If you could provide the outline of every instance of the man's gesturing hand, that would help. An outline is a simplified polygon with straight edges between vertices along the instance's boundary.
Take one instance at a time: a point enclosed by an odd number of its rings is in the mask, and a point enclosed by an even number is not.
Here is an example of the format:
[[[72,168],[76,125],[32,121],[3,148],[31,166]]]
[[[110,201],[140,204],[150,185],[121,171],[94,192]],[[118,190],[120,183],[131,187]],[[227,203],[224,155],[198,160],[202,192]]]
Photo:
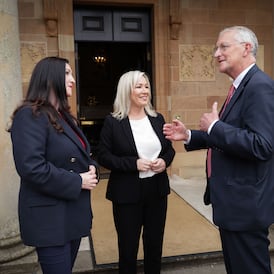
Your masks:
[[[200,123],[200,130],[205,131],[207,132],[209,127],[214,121],[219,120],[218,110],[217,109],[218,103],[216,102],[214,102],[212,106],[212,111],[209,113],[205,113],[201,116]]]

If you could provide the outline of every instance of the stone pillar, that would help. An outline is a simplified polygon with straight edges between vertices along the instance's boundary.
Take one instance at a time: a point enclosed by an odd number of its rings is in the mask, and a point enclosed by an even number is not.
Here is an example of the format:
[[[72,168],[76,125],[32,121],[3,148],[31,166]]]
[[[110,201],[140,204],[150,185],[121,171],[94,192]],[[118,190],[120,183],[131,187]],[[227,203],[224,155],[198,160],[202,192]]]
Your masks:
[[[10,138],[10,134],[6,130],[12,111],[22,98],[21,70],[20,59],[20,47],[18,23],[18,13],[17,0],[0,0],[0,89],[0,108],[1,112],[0,117],[0,149],[1,153],[0,162],[0,264],[20,258],[33,251],[33,248],[24,246],[20,238],[18,222],[17,209],[18,200],[19,178],[15,169],[12,154],[12,150]]]

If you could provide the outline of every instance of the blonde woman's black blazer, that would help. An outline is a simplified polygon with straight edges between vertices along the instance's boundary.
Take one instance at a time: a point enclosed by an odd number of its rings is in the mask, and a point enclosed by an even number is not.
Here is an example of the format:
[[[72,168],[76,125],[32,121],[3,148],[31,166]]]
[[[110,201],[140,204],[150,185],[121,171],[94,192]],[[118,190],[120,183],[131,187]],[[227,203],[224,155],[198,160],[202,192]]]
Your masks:
[[[133,203],[139,201],[141,193],[141,186],[139,177],[139,173],[137,169],[137,163],[138,155],[128,117],[122,120],[118,120],[110,115],[108,115],[105,120],[101,133],[99,148],[98,159],[99,163],[111,171],[107,188],[106,198],[117,203]],[[162,115],[158,113],[157,117],[148,116],[152,126],[160,141],[162,148],[159,157],[165,161],[167,168],[171,163],[175,154],[175,152],[170,141],[165,138],[163,134],[163,129],[164,119]],[[155,191],[159,192],[159,196],[168,195],[170,192],[169,180],[166,170],[165,171],[156,175],[158,182],[158,187]]]

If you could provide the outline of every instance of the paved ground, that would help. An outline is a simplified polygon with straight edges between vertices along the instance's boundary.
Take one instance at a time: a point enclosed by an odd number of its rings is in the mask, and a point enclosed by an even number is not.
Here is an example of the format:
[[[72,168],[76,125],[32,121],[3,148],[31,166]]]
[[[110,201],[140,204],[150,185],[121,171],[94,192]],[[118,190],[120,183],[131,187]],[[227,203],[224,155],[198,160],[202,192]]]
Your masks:
[[[222,258],[221,253],[203,254],[199,255],[195,254],[193,256],[185,257],[163,258],[162,274],[226,274]],[[109,265],[98,268],[93,266],[91,253],[90,250],[86,250],[85,244],[80,252],[79,252],[73,274],[117,274],[118,272],[117,265]],[[37,259],[34,253],[29,256],[6,264],[0,265],[0,274],[40,274],[42,273],[37,263]],[[271,250],[272,268],[274,271],[274,226],[271,227],[269,236],[271,243],[270,248]],[[138,274],[142,274],[141,267]],[[182,187],[188,187],[187,184]],[[200,198],[195,200],[201,200]]]
[[[162,274],[223,274],[227,273],[225,271],[224,265],[221,263],[210,263],[212,264],[208,264],[189,266],[183,267],[165,270],[162,271]]]
[[[205,258],[199,259],[197,258],[191,261],[181,261],[171,260],[168,262],[164,262],[162,269],[161,274],[226,274],[226,273],[222,258],[221,258],[220,254],[210,258],[211,257],[206,258],[206,255],[202,256]],[[74,274],[118,274],[117,266],[110,267],[92,270],[93,271],[86,271],[78,269],[75,270]],[[272,264],[272,269],[274,269],[274,253],[273,251],[271,256]],[[138,274],[143,274],[141,266]]]
[[[222,259],[219,254],[212,257],[208,257],[204,254],[200,259],[195,256],[192,261],[190,260],[178,259],[174,258],[164,262],[163,265],[161,274],[226,274]],[[90,265],[91,257],[90,253],[83,251],[79,253],[79,255],[76,266],[73,273],[76,274],[118,274],[117,265],[101,267],[101,268],[91,270],[89,266]],[[0,265],[0,274],[40,274],[42,273],[37,264],[30,261],[24,261],[16,264],[12,263],[13,264]],[[271,260],[272,258],[272,269],[274,269],[274,253],[272,250]],[[139,274],[143,273],[140,268]]]
[[[226,274],[221,251],[216,253],[198,254],[187,256],[168,258],[169,259],[164,258],[163,261],[162,271],[161,274]],[[99,269],[95,269],[91,271],[87,271],[86,267],[90,261],[91,256],[90,253],[84,253],[87,251],[82,251],[78,257],[77,262],[76,260],[75,274],[90,274],[94,273],[103,274],[118,274],[117,265],[111,266],[107,266],[104,268]],[[270,229],[269,238],[271,242],[270,248],[271,252],[272,269],[274,270],[274,224]],[[141,271],[142,267],[141,266],[138,274],[144,273]]]

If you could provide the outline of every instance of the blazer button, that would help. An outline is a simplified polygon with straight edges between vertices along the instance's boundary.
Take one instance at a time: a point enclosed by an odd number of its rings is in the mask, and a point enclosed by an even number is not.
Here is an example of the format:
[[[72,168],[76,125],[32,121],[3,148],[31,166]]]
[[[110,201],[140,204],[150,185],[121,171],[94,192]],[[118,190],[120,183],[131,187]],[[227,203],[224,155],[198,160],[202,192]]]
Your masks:
[[[76,158],[74,157],[73,156],[70,160],[71,164],[72,163],[76,162]]]

